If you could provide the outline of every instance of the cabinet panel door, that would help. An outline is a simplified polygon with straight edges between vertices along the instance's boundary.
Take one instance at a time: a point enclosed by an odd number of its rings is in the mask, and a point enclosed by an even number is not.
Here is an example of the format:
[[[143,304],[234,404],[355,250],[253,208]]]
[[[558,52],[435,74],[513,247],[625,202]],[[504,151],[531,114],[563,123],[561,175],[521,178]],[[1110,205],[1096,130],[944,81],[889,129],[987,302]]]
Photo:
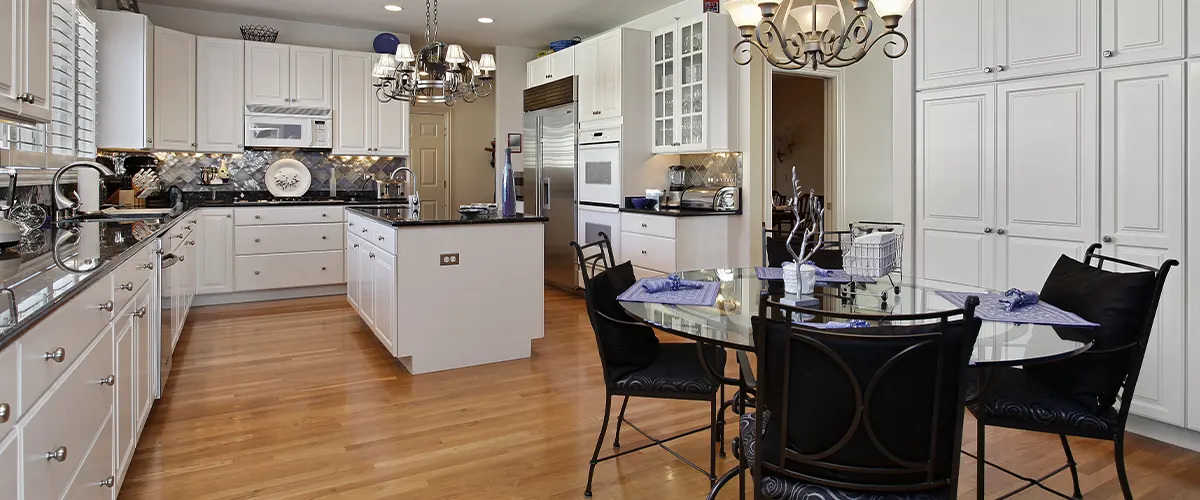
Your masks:
[[[289,105],[291,91],[290,82],[290,57],[289,46],[263,42],[246,42],[245,61],[245,104],[266,105]]]
[[[1188,144],[1188,192],[1194,193],[1200,192],[1200,61],[1193,61],[1188,64]],[[1200,203],[1188,203],[1189,238],[1187,262],[1196,262],[1200,257]],[[1200,431],[1200,383],[1188,384],[1188,427],[1194,430]],[[1188,368],[1187,377],[1191,380],[1197,380],[1200,375],[1200,341],[1187,342],[1188,354],[1187,362]],[[1187,274],[1187,287],[1191,290],[1200,290],[1200,266],[1190,265]],[[1200,321],[1200,293],[1191,293],[1188,306],[1191,316],[1189,322]],[[1190,12],[1199,16],[1194,19],[1200,18],[1200,0],[1189,3]],[[1195,40],[1200,39],[1200,31],[1191,38]]]
[[[196,36],[160,27],[154,27],[155,56],[154,67],[154,132],[153,137],[154,149],[174,151],[194,151],[196,147],[195,137],[196,115]]]
[[[622,116],[622,76],[621,57],[623,53],[623,41],[620,31],[598,38],[596,45],[595,72],[597,78],[594,88],[595,107],[600,118],[609,118]]]
[[[1099,59],[1099,9],[1096,0],[1064,0],[1049,2],[1038,0],[1001,0],[996,3],[996,78],[1005,79],[1097,68]],[[1036,33],[1040,36],[1029,36]]]
[[[243,152],[245,104],[245,50],[244,41],[203,37],[198,37],[196,52],[196,138],[198,152],[239,153]]]
[[[578,78],[577,83],[578,88],[577,92],[579,121],[581,122],[593,120],[598,118],[599,104],[597,100],[598,94],[598,88],[601,78],[598,74],[597,60],[599,40],[590,40],[574,47],[575,55],[575,65]]]
[[[920,276],[979,286],[991,286],[993,281],[995,208],[995,87],[987,86],[917,94],[916,114],[917,131],[916,188],[919,255],[916,270]]]
[[[1200,56],[1200,0],[1188,0],[1187,8],[1188,16],[1188,31],[1187,35],[1190,56]]]
[[[0,441],[0,498],[17,499],[20,488],[20,458],[18,436],[18,431],[9,434],[7,442]]]
[[[1102,56],[1101,65],[1108,67],[1180,58],[1185,54],[1185,33],[1184,0],[1101,0],[1101,51],[1109,51],[1110,55]]]
[[[702,17],[699,21],[681,24],[678,32],[677,51],[679,57],[678,100],[678,124],[676,141],[680,147],[680,151],[704,151],[708,149],[707,109],[710,104],[709,95],[708,67],[710,58],[716,56],[708,52],[708,39],[707,26]]]
[[[1105,243],[1105,253],[1157,267],[1169,257],[1184,261],[1184,78],[1185,62],[1123,68],[1102,72],[1101,113],[1101,233],[1112,241]],[[1184,321],[1183,286],[1186,266],[1171,271],[1166,283],[1135,395],[1133,413],[1176,425],[1184,425]]]
[[[677,36],[676,25],[657,31],[652,34],[651,50],[653,66],[652,75],[653,107],[653,135],[652,152],[657,153],[668,153],[678,151],[677,130],[678,123],[676,106],[678,101],[677,63],[678,63],[676,46]]]
[[[232,217],[233,209],[208,209],[199,214],[199,222],[198,233],[193,235],[193,240],[198,242],[197,261],[197,275],[196,294],[226,293],[234,291],[234,226]]]
[[[552,77],[550,65],[550,56],[543,56],[527,63],[527,84],[526,88],[531,88],[549,82]]]
[[[373,249],[370,245],[360,241],[360,247],[358,248],[359,258],[358,267],[359,305],[363,318],[367,324],[373,327],[375,321],[374,302],[375,286],[373,273],[374,269],[373,262],[375,254]]]
[[[1062,253],[1081,259],[1087,247],[1096,241],[1099,233],[1098,192],[1099,188],[1098,123],[1099,76],[1094,73],[1082,73],[1002,84],[997,87],[997,238],[996,287],[1038,290]]]
[[[19,66],[23,52],[23,19],[20,7],[22,0],[0,0],[0,111],[15,114],[21,113],[22,101],[17,100],[17,96],[24,92],[21,88],[23,83],[20,79],[20,70]]]
[[[333,51],[328,49],[292,46],[291,51],[291,101],[293,105],[328,108],[332,106],[333,68]]]
[[[410,115],[410,107],[409,103],[398,101],[383,103],[371,96],[373,116],[374,116],[372,131],[374,155],[405,156],[409,154],[409,139],[411,132],[409,127]]]
[[[922,89],[989,81],[993,80],[995,8],[992,0],[924,0],[915,3],[918,10],[915,46],[917,50],[917,88]]]
[[[550,81],[557,80],[575,75],[575,64],[574,57],[575,51],[574,46],[554,53],[549,56],[549,67]]]
[[[24,49],[25,59],[23,77],[25,83],[23,91],[31,94],[34,102],[23,104],[21,111],[22,116],[40,122],[50,122],[51,50],[51,0],[26,0],[25,5]]]
[[[348,231],[346,235],[346,247],[345,251],[346,267],[347,293],[347,299],[354,307],[358,308],[360,292],[359,287],[359,254],[358,250],[360,246],[359,239],[354,235],[352,231]]]
[[[336,51],[334,57],[334,69],[335,73],[334,98],[335,128],[333,154],[367,155],[371,148],[369,136],[372,101],[376,100],[371,83],[371,72],[373,65],[373,54],[357,52]]]
[[[115,365],[114,374],[116,378],[114,411],[116,426],[116,464],[119,469],[123,469],[130,457],[136,444],[137,426],[138,422],[136,412],[138,398],[135,392],[137,375],[135,371],[136,363],[134,358],[136,337],[135,330],[136,318],[131,315],[135,308],[131,307],[121,316],[117,318],[117,328],[115,344]]]
[[[137,386],[135,390],[137,401],[137,428],[139,432],[144,426],[157,394],[157,366],[158,354],[155,350],[155,346],[158,336],[152,327],[152,311],[158,296],[155,287],[149,285],[144,287],[135,302],[138,316],[135,327],[137,337],[136,348],[137,366],[135,370],[137,374]]]
[[[396,299],[395,295],[396,281],[394,257],[383,253],[376,253],[376,257],[372,260],[373,274],[375,278],[373,300],[374,300],[373,313],[375,327],[392,354],[398,356],[398,347],[396,341]]]

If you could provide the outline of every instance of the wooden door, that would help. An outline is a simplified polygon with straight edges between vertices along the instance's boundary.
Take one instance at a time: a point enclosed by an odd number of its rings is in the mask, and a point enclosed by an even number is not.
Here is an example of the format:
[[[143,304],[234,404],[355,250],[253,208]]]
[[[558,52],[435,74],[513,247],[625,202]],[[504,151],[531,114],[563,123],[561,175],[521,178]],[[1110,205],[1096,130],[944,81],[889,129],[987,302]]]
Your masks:
[[[333,100],[333,53],[332,49],[292,46],[290,54],[290,68],[291,104],[299,106],[331,108]]]
[[[369,134],[372,127],[370,115],[375,95],[371,86],[371,73],[374,62],[372,54],[360,52],[335,51],[334,58],[335,81],[334,86],[334,121],[333,154],[364,155],[370,154],[371,147]]]
[[[234,225],[232,217],[233,209],[207,209],[198,214],[199,224],[192,239],[198,242],[197,261],[197,273],[196,294],[230,293],[234,291]]]
[[[405,156],[409,154],[410,116],[410,104],[402,101],[381,102],[372,95],[372,125],[371,130],[373,154],[385,156]]]
[[[1039,290],[1059,257],[1063,253],[1081,261],[1088,246],[1097,241],[1099,233],[1099,192],[1098,122],[1099,76],[1094,73],[1083,73],[1001,84],[997,86],[996,166],[997,178],[996,287],[1003,289],[1014,287],[1029,290]]]
[[[416,188],[421,199],[422,212],[426,214],[435,214],[439,217],[447,217],[449,212],[448,167],[446,154],[448,141],[446,122],[446,115],[418,113],[412,113],[411,118],[411,138],[409,166],[416,174]],[[499,154],[496,161],[502,161]]]
[[[599,118],[598,88],[601,78],[598,72],[598,40],[590,40],[574,47],[575,55],[575,65],[578,77],[577,84],[578,113],[580,122],[590,121]]]
[[[391,354],[397,355],[398,351],[396,343],[396,318],[397,308],[395,292],[396,290],[395,257],[378,251],[372,261],[374,280],[373,308],[374,314],[375,326]]]
[[[245,93],[245,104],[276,106],[290,105],[291,92],[290,81],[290,55],[289,46],[271,43],[246,41],[245,46]]]
[[[12,114],[19,114],[23,103],[17,99],[24,91],[22,86],[20,62],[23,58],[24,50],[23,21],[21,5],[24,0],[0,0],[0,111]]]
[[[1184,260],[1184,84],[1185,62],[1119,68],[1102,72],[1101,111],[1101,226],[1104,253],[1157,267],[1168,258]],[[1171,271],[1161,302],[1135,395],[1133,413],[1176,425],[1184,425],[1185,398],[1184,331],[1184,287],[1186,266]]]
[[[196,137],[197,151],[212,153],[241,153],[244,149],[245,84],[244,41],[205,37],[197,37],[196,54]]]
[[[1150,2],[1143,0],[1101,0],[1101,66],[1110,67],[1180,58],[1185,55],[1185,0],[1161,0]]]
[[[160,27],[154,27],[155,58],[154,65],[154,149],[170,151],[196,151],[196,36]]]
[[[622,117],[622,65],[623,43],[621,31],[619,30],[601,37],[596,42],[595,72],[597,79],[594,88],[594,102],[599,117],[604,118]]]
[[[51,114],[50,102],[51,88],[51,59],[52,55],[51,42],[51,0],[25,0],[25,20],[23,46],[25,59],[22,74],[25,83],[23,92],[29,92],[32,102],[24,103],[20,112],[23,117],[40,122],[49,122]]]
[[[657,153],[669,153],[678,151],[677,133],[678,129],[678,116],[677,105],[678,99],[677,64],[677,27],[673,25],[652,33],[652,49],[653,132],[652,152]]]
[[[994,0],[924,0],[916,2],[917,11],[915,40],[917,88],[922,89],[991,81],[994,77],[995,4]]]
[[[1049,2],[1038,0],[1001,0],[996,2],[995,25],[996,76],[1001,80],[1054,73],[1060,73],[1097,68],[1099,59],[1099,9],[1096,0],[1064,0]]]
[[[917,254],[916,271],[919,276],[985,287],[993,285],[995,234],[995,86],[988,86],[918,93],[916,112],[916,150]]]

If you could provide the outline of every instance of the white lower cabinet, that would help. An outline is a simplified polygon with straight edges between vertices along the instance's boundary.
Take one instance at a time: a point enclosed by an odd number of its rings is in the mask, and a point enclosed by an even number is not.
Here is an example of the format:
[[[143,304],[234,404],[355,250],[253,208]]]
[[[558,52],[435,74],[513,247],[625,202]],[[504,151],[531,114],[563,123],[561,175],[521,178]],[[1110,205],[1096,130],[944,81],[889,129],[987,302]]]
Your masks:
[[[395,245],[395,229],[355,216],[350,218],[346,230],[347,293],[348,299],[374,334],[392,355],[397,357],[406,355],[398,338],[397,327],[396,294],[397,287]]]
[[[235,265],[238,270],[235,288],[239,291],[266,290],[345,283],[343,251],[337,251],[237,256]]]
[[[135,349],[136,363],[135,369],[137,380],[134,392],[137,407],[136,414],[137,436],[144,427],[156,398],[158,357],[154,347],[159,339],[158,333],[155,329],[156,323],[152,323],[152,310],[156,305],[158,290],[157,286],[145,286],[135,301],[136,310],[132,313],[136,318],[134,329],[136,337],[136,345]]]
[[[659,216],[636,213],[621,213],[620,257],[631,261],[638,276],[643,277],[672,273],[682,270],[713,268],[726,268],[731,266],[727,241],[730,217],[721,215],[684,217]]]
[[[136,397],[137,378],[135,357],[136,353],[136,318],[128,311],[122,311],[115,324],[115,400],[114,409],[116,450],[116,463],[122,470],[131,457],[136,441],[137,432]]]
[[[197,217],[199,224],[195,231],[199,231],[196,239],[199,243],[197,262],[197,295],[233,292],[234,288],[234,233],[233,208],[215,208],[201,210]]]
[[[341,284],[347,282],[343,208],[339,207],[251,207],[235,209],[233,215],[234,224],[231,251],[234,255],[234,290],[238,292],[271,290]]]
[[[395,314],[396,292],[395,256],[385,252],[375,252],[371,260],[371,267],[374,278],[373,297],[373,317],[376,333],[388,348],[389,352],[394,356],[401,355],[396,337],[396,321]]]
[[[110,413],[83,459],[82,464],[73,481],[62,500],[111,500],[114,496],[114,490],[119,488],[115,474],[112,450],[112,445],[114,437],[114,421],[116,417]]]
[[[346,265],[347,294],[348,300],[355,309],[360,309],[361,283],[359,276],[361,263],[358,250],[362,244],[362,240],[348,231],[346,237],[345,259]]]
[[[19,432],[11,432],[5,437],[0,437],[0,498],[11,499],[19,499],[20,479]]]

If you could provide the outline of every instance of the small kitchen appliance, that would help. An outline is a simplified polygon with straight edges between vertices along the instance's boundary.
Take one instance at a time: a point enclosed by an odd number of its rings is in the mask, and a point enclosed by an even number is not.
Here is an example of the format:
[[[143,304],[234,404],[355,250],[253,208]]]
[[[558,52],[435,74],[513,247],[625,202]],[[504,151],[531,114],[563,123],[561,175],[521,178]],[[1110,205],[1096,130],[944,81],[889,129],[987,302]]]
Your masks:
[[[728,186],[718,187],[691,187],[684,190],[681,195],[681,203],[679,208],[693,210],[702,210],[722,212],[737,212],[740,208],[740,188]]]
[[[665,195],[662,205],[663,208],[676,209],[681,208],[682,204],[683,193],[687,188],[687,180],[688,174],[687,167],[680,165],[674,165],[669,167],[668,172],[668,190]]]

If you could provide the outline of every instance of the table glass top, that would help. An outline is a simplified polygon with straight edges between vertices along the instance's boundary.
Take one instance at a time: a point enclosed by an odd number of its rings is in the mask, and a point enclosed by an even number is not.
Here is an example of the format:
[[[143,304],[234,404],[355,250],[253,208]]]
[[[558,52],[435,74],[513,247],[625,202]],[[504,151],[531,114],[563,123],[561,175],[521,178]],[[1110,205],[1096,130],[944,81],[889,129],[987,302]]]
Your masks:
[[[783,293],[781,281],[770,282],[757,279],[755,268],[686,271],[678,274],[685,280],[720,281],[720,293],[715,306],[681,306],[650,303],[622,302],[622,306],[632,315],[666,331],[703,342],[711,342],[735,349],[753,350],[751,319],[759,313],[759,301],[768,299],[777,302],[801,299],[816,300],[816,305],[799,305],[807,309],[878,316],[881,321],[892,315],[949,311],[957,307],[934,293],[941,290],[950,291],[988,293],[988,289],[932,279],[894,276],[900,293],[886,276],[874,284],[830,286],[818,286],[813,295],[800,297]],[[1088,330],[1046,326],[984,321],[970,361],[976,365],[1018,365],[1049,361],[1073,356],[1091,347],[1092,343]],[[817,316],[813,321],[827,321]]]

